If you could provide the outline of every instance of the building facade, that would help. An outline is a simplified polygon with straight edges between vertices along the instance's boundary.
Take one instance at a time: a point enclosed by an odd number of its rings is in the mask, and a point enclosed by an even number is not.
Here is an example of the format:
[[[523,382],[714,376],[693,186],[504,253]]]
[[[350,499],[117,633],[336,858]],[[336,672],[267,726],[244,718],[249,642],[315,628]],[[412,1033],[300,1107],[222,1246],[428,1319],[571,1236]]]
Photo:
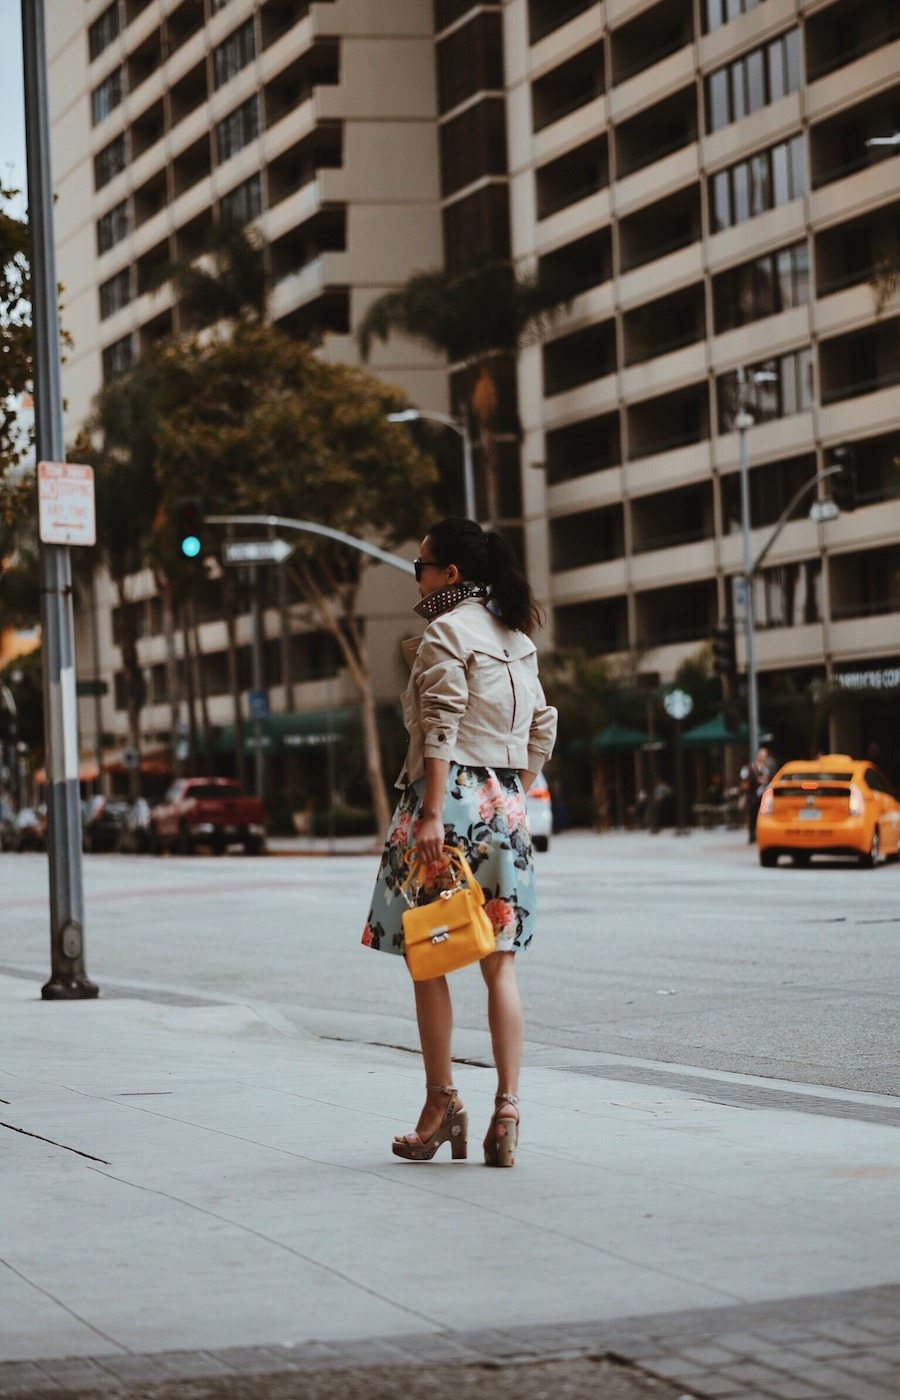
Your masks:
[[[754,374],[748,443],[755,550],[803,482],[828,463],[830,448],[848,443],[855,453],[859,508],[815,525],[801,502],[773,548],[755,590],[764,714],[781,692],[844,676],[854,704],[834,709],[832,742],[890,744],[900,646],[900,299],[896,294],[900,200],[900,23],[891,0],[373,0],[91,0],[49,8],[53,157],[60,270],[73,349],[65,370],[70,427],[80,424],[101,381],[131,366],[150,342],[180,327],[177,299],[162,270],[197,253],[217,212],[254,222],[267,242],[274,321],[338,359],[357,359],[353,330],[372,298],[417,271],[489,250],[554,275],[569,299],[551,335],[524,350],[507,374],[502,517],[522,534],[531,580],[548,610],[554,642],[633,660],[667,678],[734,610],[732,582],[741,567],[736,371]],[[372,365],[424,408],[459,411],[464,381],[457,368],[398,337],[376,347]],[[407,629],[406,585],[373,573],[370,625],[382,696],[399,682],[394,639]],[[273,682],[273,706],[305,708],[351,700],[341,674],[298,631],[299,690]],[[146,613],[147,735],[162,740],[170,727],[151,579],[135,584]],[[101,727],[120,737],[112,599],[100,581],[98,670],[112,681]],[[214,616],[203,623],[202,653],[222,657],[225,626]],[[228,723],[232,704],[214,683],[211,722]],[[274,666],[280,622],[274,607],[266,622]]]
[[[835,707],[831,740],[854,749],[875,741],[896,766],[900,616],[900,315],[900,137],[900,15],[888,0],[615,0],[557,5],[550,0],[513,0],[504,8],[513,252],[524,266],[540,263],[564,279],[572,301],[550,338],[522,353],[519,368],[527,554],[539,590],[551,603],[556,643],[633,656],[665,678],[733,612],[732,581],[742,567],[736,371],[763,372],[750,394],[749,458],[754,557],[799,486],[829,463],[829,448],[849,443],[855,455],[859,508],[818,526],[807,517],[811,496],[797,505],[757,580],[755,598],[763,707],[778,730],[778,692],[833,678],[870,702]]]

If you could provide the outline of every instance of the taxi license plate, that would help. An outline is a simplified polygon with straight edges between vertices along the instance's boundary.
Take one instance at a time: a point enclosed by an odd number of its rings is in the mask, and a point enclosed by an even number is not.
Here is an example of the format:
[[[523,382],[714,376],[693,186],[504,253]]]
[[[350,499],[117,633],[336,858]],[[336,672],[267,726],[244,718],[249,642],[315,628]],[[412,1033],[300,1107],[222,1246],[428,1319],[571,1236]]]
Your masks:
[[[798,818],[801,820],[814,821],[821,820],[822,816],[822,811],[815,809],[803,809],[798,812]]]

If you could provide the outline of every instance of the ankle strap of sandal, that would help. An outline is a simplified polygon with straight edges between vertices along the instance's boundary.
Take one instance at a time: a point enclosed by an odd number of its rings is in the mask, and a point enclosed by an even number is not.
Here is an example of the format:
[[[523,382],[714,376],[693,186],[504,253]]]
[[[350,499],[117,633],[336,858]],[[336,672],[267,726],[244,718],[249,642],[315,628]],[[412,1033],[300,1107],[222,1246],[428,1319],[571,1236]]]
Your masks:
[[[519,1096],[508,1093],[496,1093],[494,1103],[499,1104],[505,1102],[516,1108],[519,1106]]]
[[[449,1096],[457,1095],[458,1091],[456,1087],[452,1085],[447,1085],[426,1083],[426,1091],[439,1092]]]

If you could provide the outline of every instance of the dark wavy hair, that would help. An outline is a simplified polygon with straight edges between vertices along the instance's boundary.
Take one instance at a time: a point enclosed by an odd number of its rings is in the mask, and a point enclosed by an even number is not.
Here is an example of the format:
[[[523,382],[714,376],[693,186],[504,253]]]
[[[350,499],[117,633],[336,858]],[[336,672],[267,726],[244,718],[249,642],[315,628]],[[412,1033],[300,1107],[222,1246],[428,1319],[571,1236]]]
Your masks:
[[[463,518],[448,518],[435,523],[425,532],[437,561],[445,567],[455,563],[463,580],[489,586],[493,606],[502,621],[510,628],[529,634],[542,623],[542,615],[510,541],[497,531],[485,531],[474,521]]]

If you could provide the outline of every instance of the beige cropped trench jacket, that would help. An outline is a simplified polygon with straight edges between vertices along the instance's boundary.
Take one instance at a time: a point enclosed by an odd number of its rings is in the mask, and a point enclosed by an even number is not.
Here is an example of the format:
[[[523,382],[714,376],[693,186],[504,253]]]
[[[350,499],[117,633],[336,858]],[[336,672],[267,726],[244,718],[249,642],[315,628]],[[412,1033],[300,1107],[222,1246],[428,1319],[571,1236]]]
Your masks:
[[[424,758],[433,757],[468,765],[538,771],[551,756],[557,729],[557,711],[546,702],[539,678],[535,643],[525,634],[506,627],[480,599],[470,597],[430,622],[422,636],[403,643],[404,654],[411,667],[409,684],[402,698],[403,715],[409,738],[407,757],[396,786],[402,787],[424,776]]]

